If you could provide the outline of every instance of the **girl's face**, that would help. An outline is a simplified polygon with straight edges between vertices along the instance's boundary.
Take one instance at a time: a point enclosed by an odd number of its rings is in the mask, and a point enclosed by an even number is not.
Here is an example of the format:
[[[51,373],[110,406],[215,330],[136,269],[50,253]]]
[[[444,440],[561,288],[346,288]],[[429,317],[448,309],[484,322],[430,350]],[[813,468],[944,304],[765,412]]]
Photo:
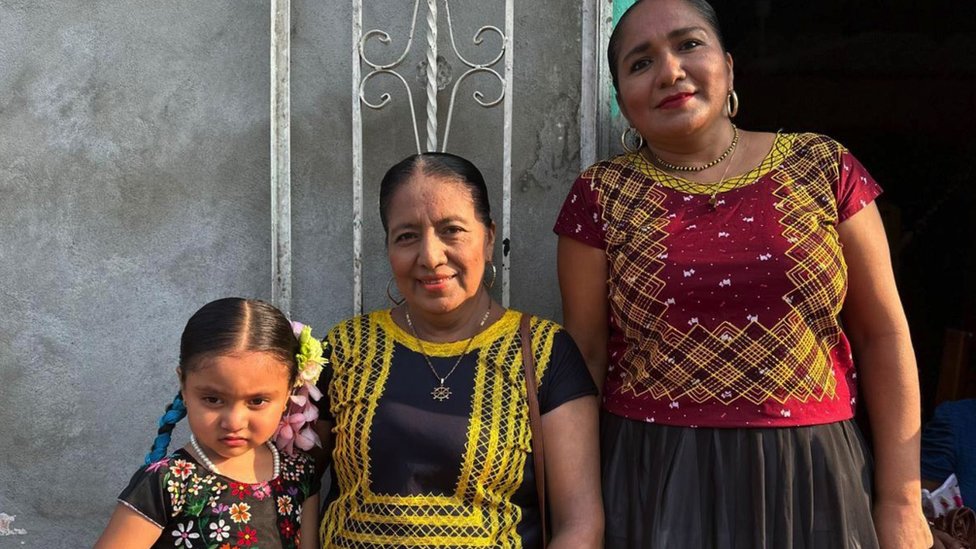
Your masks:
[[[435,315],[453,312],[479,294],[487,260],[491,256],[495,229],[487,227],[477,216],[471,192],[465,184],[451,179],[418,173],[396,191],[391,200],[388,215],[388,256],[398,288],[412,309],[422,314]]]
[[[249,351],[204,358],[205,363],[186,373],[182,388],[190,429],[203,446],[210,451],[209,456],[217,466],[222,462],[246,455],[269,440],[277,429],[290,394],[288,365],[269,353]]]
[[[686,137],[726,117],[726,102],[733,78],[731,56],[724,52],[717,37],[707,21],[692,7],[682,0],[645,0],[636,6],[623,23],[617,61],[619,95],[617,100],[625,117],[651,144]]]

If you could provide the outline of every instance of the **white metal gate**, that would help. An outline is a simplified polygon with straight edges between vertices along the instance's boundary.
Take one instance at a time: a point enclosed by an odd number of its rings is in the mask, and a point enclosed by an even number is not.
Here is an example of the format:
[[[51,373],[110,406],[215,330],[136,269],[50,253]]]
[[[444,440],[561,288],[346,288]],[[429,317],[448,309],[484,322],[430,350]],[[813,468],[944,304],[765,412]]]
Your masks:
[[[398,38],[406,43],[398,57],[386,62],[368,58],[365,47],[372,39],[388,45],[395,40],[387,31],[376,29],[363,32],[363,0],[352,0],[351,86],[353,191],[353,286],[352,307],[354,315],[361,313],[363,306],[363,107],[382,109],[395,100],[388,90],[374,96],[368,88],[371,79],[380,74],[388,75],[403,84],[403,98],[409,103],[416,149],[420,152],[447,149],[459,86],[470,74],[483,73],[495,76],[503,88],[499,97],[488,99],[478,90],[471,97],[486,109],[501,105],[503,111],[502,198],[501,242],[509,242],[512,235],[512,121],[514,46],[514,0],[505,0],[504,17],[501,27],[489,24],[481,26],[470,39],[474,45],[481,45],[485,33],[496,33],[501,39],[501,49],[485,63],[470,62],[458,49],[451,12],[451,0],[414,0],[409,34]],[[290,160],[290,29],[291,0],[271,0],[271,174],[272,226],[272,301],[289,315],[292,303],[291,179]],[[604,54],[613,19],[613,0],[581,0],[582,41],[580,121],[580,159],[582,168],[609,154],[614,148],[615,123],[611,115],[612,92]],[[438,31],[447,30],[453,56],[466,69],[443,93],[450,92],[445,127],[438,127],[438,66]],[[423,112],[424,142],[420,138],[420,126],[412,92],[403,73],[403,63],[416,42],[424,50],[426,80]],[[511,256],[509,249],[502,253],[501,288],[503,305],[509,307]],[[422,13],[424,22],[417,25]]]

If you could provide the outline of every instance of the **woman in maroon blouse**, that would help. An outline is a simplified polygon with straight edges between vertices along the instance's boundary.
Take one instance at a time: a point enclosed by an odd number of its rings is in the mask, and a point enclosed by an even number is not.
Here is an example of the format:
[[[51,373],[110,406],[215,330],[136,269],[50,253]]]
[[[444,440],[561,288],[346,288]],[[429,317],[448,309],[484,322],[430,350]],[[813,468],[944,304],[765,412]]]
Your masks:
[[[731,56],[724,50],[714,10],[702,0],[642,0],[626,12],[611,37],[608,56],[621,110],[632,126],[625,135],[630,153],[599,163],[584,171],[571,189],[557,221],[559,273],[566,327],[576,340],[604,394],[602,435],[607,547],[928,548],[932,542],[919,507],[919,393],[909,332],[895,286],[883,228],[874,199],[882,191],[863,167],[839,142],[817,134],[773,134],[740,130],[731,122],[738,109]],[[853,420],[857,381],[865,394],[875,441],[874,465]]]

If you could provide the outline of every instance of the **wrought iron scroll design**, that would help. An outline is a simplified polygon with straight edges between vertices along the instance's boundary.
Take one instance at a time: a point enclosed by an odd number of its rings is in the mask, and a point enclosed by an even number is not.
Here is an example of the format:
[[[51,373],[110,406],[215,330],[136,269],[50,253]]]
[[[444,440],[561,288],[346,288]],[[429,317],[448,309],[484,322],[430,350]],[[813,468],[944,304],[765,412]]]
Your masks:
[[[387,63],[368,57],[366,50],[367,44],[372,38],[386,45],[393,43],[389,32],[375,28],[362,35],[357,45],[360,61],[371,69],[360,81],[358,95],[363,104],[372,109],[382,109],[392,101],[390,92],[383,92],[378,97],[378,101],[368,99],[366,87],[370,80],[381,74],[393,76],[403,84],[410,108],[417,152],[424,152],[419,135],[419,127],[412,92],[406,78],[396,70],[403,64],[416,38],[420,0],[414,0],[410,29],[404,48],[397,58]],[[510,42],[505,32],[496,26],[486,25],[479,28],[472,37],[472,43],[480,47],[484,42],[484,33],[491,32],[497,34],[501,42],[501,46],[497,54],[486,62],[478,63],[463,55],[457,45],[449,0],[443,0],[445,19],[452,49],[456,58],[468,68],[455,81],[452,87],[444,130],[444,138],[440,142],[440,151],[446,150],[458,89],[461,83],[474,73],[486,73],[495,77],[499,83],[501,90],[497,98],[489,101],[481,90],[475,90],[471,96],[480,105],[487,108],[494,107],[503,101],[506,89],[506,79],[494,67],[505,57]],[[438,150],[437,92],[439,87],[437,82],[438,50],[437,45],[438,21],[437,0],[426,0],[427,9],[425,50],[426,68],[426,121],[426,151]]]
[[[362,0],[353,0],[354,82],[353,114],[354,256],[354,313],[362,312],[362,162],[363,154],[361,105],[377,110],[384,108],[393,101],[392,93],[382,90],[371,96],[368,91],[368,84],[380,75],[390,76],[404,89],[409,108],[417,152],[446,150],[460,84],[477,73],[488,74],[498,81],[501,90],[496,98],[488,99],[482,90],[477,89],[471,94],[474,101],[482,107],[491,108],[503,103],[503,203],[502,236],[505,243],[510,241],[511,197],[511,129],[513,56],[514,0],[505,0],[505,30],[493,25],[482,26],[472,36],[472,45],[482,47],[486,33],[495,33],[501,41],[500,50],[486,62],[477,62],[462,53],[457,44],[449,0],[424,0],[427,15],[424,20],[425,84],[425,148],[421,144],[419,123],[410,84],[400,71],[416,39],[421,0],[414,0],[409,31],[405,45],[398,56],[386,62],[367,56],[367,45],[374,40],[387,46],[394,41],[387,31],[375,29],[362,33]],[[442,139],[438,137],[438,92],[441,88],[438,82],[438,45],[439,3],[444,6],[444,18],[453,54],[467,69],[452,83]],[[509,248],[507,244],[502,259],[502,302],[507,307],[509,299]],[[504,58],[504,76],[496,67]],[[367,68],[363,76],[361,68]]]

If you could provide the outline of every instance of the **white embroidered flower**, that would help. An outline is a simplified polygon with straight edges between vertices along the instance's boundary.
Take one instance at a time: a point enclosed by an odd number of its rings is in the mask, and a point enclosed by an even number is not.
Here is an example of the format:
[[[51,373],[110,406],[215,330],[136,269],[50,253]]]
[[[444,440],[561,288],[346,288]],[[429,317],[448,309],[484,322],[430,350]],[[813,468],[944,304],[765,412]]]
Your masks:
[[[225,524],[225,520],[221,519],[216,523],[211,523],[209,527],[211,528],[210,538],[218,542],[229,538],[230,525]]]
[[[175,543],[176,548],[183,545],[187,548],[191,548],[193,547],[191,539],[196,539],[200,537],[199,533],[193,532],[193,522],[191,519],[186,525],[179,523],[177,525],[177,529],[172,531],[171,534],[176,538]]]

